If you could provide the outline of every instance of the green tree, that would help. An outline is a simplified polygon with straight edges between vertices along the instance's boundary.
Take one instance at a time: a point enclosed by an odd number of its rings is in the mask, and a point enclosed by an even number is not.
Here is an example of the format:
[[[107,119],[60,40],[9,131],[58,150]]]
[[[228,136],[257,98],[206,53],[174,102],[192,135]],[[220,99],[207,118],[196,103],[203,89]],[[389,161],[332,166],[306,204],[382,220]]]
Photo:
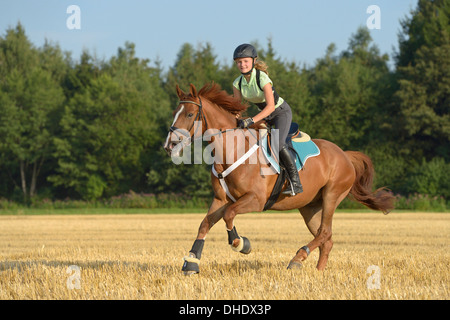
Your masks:
[[[133,44],[127,43],[125,48],[119,48],[117,57],[112,57],[109,63],[104,63],[101,71],[92,72],[93,68],[87,67],[83,81],[74,87],[75,91],[66,108],[60,124],[62,129],[61,135],[55,138],[56,151],[55,156],[59,159],[56,173],[49,178],[56,185],[71,189],[84,198],[89,200],[124,192],[145,184],[145,172],[148,170],[142,160],[161,139],[159,123],[163,108],[167,108],[167,100],[161,88],[158,73],[147,65],[149,61],[136,58]],[[89,74],[97,76],[89,78]]]
[[[416,166],[411,168],[407,181],[407,188],[410,193],[415,193],[426,194],[432,196],[444,196],[448,199],[450,195],[450,164],[446,163],[443,158],[435,157],[431,161],[427,162],[424,157]]]
[[[450,154],[448,147],[450,140],[450,54],[450,0],[428,1],[420,0],[416,9],[412,12],[412,16],[402,21],[402,32],[399,36],[399,51],[397,55],[397,66],[399,89],[396,94],[399,107],[397,117],[399,125],[398,135],[403,141],[403,147],[410,157],[431,159],[435,156],[441,157],[449,162]]]
[[[381,128],[387,122],[386,115],[387,110],[384,104],[389,93],[389,80],[391,76],[387,64],[388,56],[380,54],[378,49],[375,45],[371,45],[372,38],[366,28],[360,27],[350,40],[348,50],[342,52],[340,56],[336,56],[334,43],[330,45],[324,58],[318,60],[316,66],[308,71],[308,82],[312,96],[310,104],[312,111],[311,119],[314,121],[313,136],[331,140],[344,149],[360,149],[366,147],[370,143],[379,142],[383,134]]]
[[[212,46],[208,43],[204,45],[198,45],[197,50],[190,43],[185,43],[181,48],[177,56],[177,59],[173,67],[169,69],[165,87],[170,96],[172,103],[176,102],[178,98],[175,92],[175,87],[177,84],[182,88],[187,89],[191,83],[195,85],[198,90],[209,82],[218,79],[219,65],[216,61],[216,55],[214,54]]]
[[[411,12],[411,16],[401,20],[402,31],[399,35],[399,50],[396,54],[396,64],[397,90],[394,96],[396,108],[392,121],[396,123],[394,132],[397,138],[397,147],[404,160],[405,166],[403,177],[404,185],[397,190],[403,193],[413,193],[418,192],[449,197],[447,178],[448,165],[450,154],[448,147],[450,140],[450,119],[449,115],[450,105],[450,0],[423,1],[419,0],[416,9]]]
[[[420,52],[420,49],[424,47],[439,47],[443,45],[448,45],[450,10],[450,0],[419,0],[416,9],[412,10],[410,17],[406,17],[400,21],[402,30],[399,34],[399,50],[396,54],[396,59],[397,67],[407,67],[408,65],[415,66],[417,58],[422,59],[417,56]]]
[[[48,69],[49,63],[55,65],[62,62],[61,58],[52,56],[45,51],[40,52],[29,42],[22,27],[19,23],[15,29],[8,29],[4,38],[0,38],[0,99],[3,103],[0,103],[0,158],[13,179],[16,186],[20,186],[25,201],[36,195],[38,178],[45,161],[51,156],[52,144],[52,137],[56,129],[54,120],[54,116],[64,101],[63,91],[54,73]]]

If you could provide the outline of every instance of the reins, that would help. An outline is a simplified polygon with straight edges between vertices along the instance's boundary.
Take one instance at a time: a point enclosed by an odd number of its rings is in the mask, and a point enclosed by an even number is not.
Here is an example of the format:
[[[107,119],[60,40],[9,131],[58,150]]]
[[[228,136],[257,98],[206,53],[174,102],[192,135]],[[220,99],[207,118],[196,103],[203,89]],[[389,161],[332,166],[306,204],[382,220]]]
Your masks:
[[[208,130],[208,125],[207,120],[204,114],[202,102],[200,97],[198,97],[199,101],[199,103],[198,103],[194,101],[186,100],[182,100],[177,103],[179,104],[184,103],[188,103],[196,105],[200,108],[193,123],[191,127],[188,131],[190,132],[194,126],[196,121],[203,121],[204,119],[205,125],[205,131]],[[179,128],[172,126],[168,129],[170,130],[168,131],[173,133],[179,138],[177,131],[187,137],[190,138],[190,141],[194,141],[198,139],[203,139],[200,137],[195,138],[199,128],[198,125],[193,134],[193,135],[189,137],[188,135],[183,133],[184,132],[180,132]],[[244,130],[238,127],[235,127],[235,128],[220,130],[217,132],[209,135],[209,137],[215,136],[230,131],[238,130],[239,129]],[[257,137],[255,137],[251,131],[249,131],[254,137],[258,141]]]

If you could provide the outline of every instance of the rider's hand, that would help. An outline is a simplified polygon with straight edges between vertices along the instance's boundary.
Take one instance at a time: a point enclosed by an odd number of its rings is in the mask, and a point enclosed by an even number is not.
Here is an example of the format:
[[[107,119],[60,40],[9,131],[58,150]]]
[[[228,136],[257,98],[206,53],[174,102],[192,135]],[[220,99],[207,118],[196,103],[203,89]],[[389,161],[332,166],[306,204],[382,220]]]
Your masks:
[[[254,122],[252,118],[245,118],[247,119],[242,119],[238,120],[238,127],[242,129],[247,128],[253,124],[254,124]]]

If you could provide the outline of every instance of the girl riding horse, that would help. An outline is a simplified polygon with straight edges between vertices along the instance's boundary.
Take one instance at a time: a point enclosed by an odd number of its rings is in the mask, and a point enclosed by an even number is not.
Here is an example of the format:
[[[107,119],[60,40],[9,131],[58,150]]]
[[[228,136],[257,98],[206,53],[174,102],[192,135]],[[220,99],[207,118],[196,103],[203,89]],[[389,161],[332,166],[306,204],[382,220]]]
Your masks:
[[[291,109],[287,102],[277,94],[273,87],[273,81],[268,77],[267,66],[262,62],[257,60],[257,51],[251,44],[242,44],[235,49],[233,56],[235,63],[242,75],[235,79],[233,83],[233,88],[234,96],[256,104],[261,111],[252,118],[243,119],[238,121],[238,126],[243,129],[248,127],[257,122],[264,120],[269,124],[279,130],[279,146],[274,150],[279,150],[279,159],[286,169],[289,176],[290,184],[283,192],[292,196],[303,191],[296,165],[286,144],[286,140],[292,120],[292,114]]]

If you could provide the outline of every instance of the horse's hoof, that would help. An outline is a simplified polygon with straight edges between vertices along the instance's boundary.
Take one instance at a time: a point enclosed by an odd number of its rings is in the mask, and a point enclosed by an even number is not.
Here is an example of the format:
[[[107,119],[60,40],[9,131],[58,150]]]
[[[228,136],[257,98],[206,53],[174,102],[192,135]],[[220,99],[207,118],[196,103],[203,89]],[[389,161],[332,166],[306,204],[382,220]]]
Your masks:
[[[244,237],[242,237],[243,243],[243,248],[239,251],[244,254],[249,254],[251,251],[252,250],[250,242],[248,238]]]
[[[186,276],[191,276],[199,273],[199,271],[185,271],[182,273]]]
[[[290,261],[289,265],[288,265],[287,269],[301,269],[302,267],[302,263],[300,262],[294,261]]]
[[[235,239],[234,239],[231,245],[232,250],[238,252],[245,254],[249,254],[251,251],[251,245],[249,239],[245,237],[240,237]]]
[[[184,273],[184,275],[189,275],[198,274],[199,272],[199,266],[197,263],[185,261],[183,265],[182,270]]]
[[[199,259],[197,259],[191,256],[187,257],[185,257],[184,260],[185,260],[183,264],[182,270],[186,276],[189,275],[198,274],[199,272]]]

